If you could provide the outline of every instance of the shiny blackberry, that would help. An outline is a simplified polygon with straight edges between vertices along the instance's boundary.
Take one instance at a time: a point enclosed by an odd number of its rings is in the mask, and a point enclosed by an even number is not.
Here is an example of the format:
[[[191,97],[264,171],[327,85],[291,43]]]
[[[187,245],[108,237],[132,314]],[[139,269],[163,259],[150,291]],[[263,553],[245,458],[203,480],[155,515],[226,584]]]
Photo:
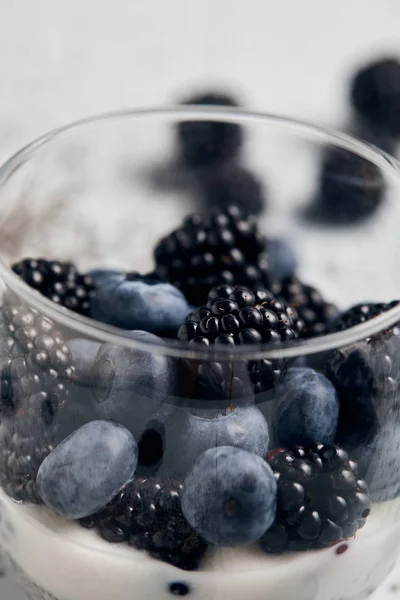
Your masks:
[[[182,226],[160,241],[155,250],[156,271],[160,277],[166,279],[181,290],[190,302],[197,306],[206,302],[209,290],[219,284],[242,285],[253,287],[258,285],[269,287],[271,281],[267,255],[264,252],[267,239],[259,232],[255,218],[246,216],[234,205],[223,210],[213,212],[208,216],[192,215],[185,220]]]
[[[40,503],[40,499],[36,491],[36,473],[42,461],[52,449],[57,431],[57,424],[68,398],[69,390],[75,378],[75,369],[70,352],[61,335],[55,328],[54,323],[26,305],[6,305],[0,309],[0,364],[1,388],[0,411],[0,483],[10,497],[35,503]]]
[[[261,288],[250,289],[242,286],[221,285],[211,290],[208,295],[208,303],[191,314],[178,332],[178,338],[194,348],[204,346],[227,346],[276,343],[296,339],[303,324],[294,309],[276,298],[268,290]],[[195,397],[213,399],[245,397],[254,392],[258,393],[272,388],[280,378],[285,368],[285,361],[264,359],[246,362],[242,360],[216,362],[212,361],[204,361],[199,365],[194,361],[192,366],[196,371],[189,380],[196,384]]]
[[[184,164],[190,167],[209,167],[234,158],[239,154],[243,139],[243,131],[240,125],[231,122],[198,120],[196,121],[181,121],[177,127],[177,132],[181,159]],[[194,105],[234,107],[239,106],[235,99],[225,94],[208,92],[203,94],[195,95],[183,103],[187,105]]]
[[[165,481],[154,478],[137,478],[126,486],[103,511],[80,521],[82,525],[88,528],[96,528],[104,539],[110,542],[126,542],[138,549],[146,551],[153,557],[162,560],[182,569],[189,570],[197,569],[207,549],[207,544],[189,525],[181,512],[180,503],[180,496],[182,489],[182,484],[171,480]]]
[[[216,207],[222,208],[232,205],[236,205],[246,214],[259,214],[267,207],[267,198],[262,184],[259,178],[250,171],[234,164],[224,168],[216,169],[207,177],[205,177],[202,187],[202,192],[206,205],[213,209]]]
[[[364,303],[356,305],[336,317],[333,321],[330,329],[333,331],[342,331],[367,321],[398,305],[400,301],[393,301],[390,303]]]
[[[300,551],[327,547],[354,536],[358,530],[364,526],[371,509],[371,504],[366,483],[358,477],[357,465],[342,448],[336,445],[325,445],[318,443],[309,448],[297,447],[290,450],[275,450],[271,452],[268,461],[275,475],[278,484],[277,513],[275,522],[261,539],[261,546],[266,553],[281,553],[285,551]]]
[[[376,126],[397,136],[400,136],[400,60],[391,57],[378,60],[367,65],[356,73],[351,84],[351,97],[352,103],[359,116],[368,123]]]
[[[295,276],[289,276],[273,286],[273,290],[276,295],[280,297],[297,311],[299,318],[303,321],[304,325],[301,329],[300,334],[300,338],[308,338],[326,334],[333,318],[337,313],[337,309],[333,304],[326,302],[318,290],[311,286],[303,283]]]
[[[319,192],[315,203],[309,211],[309,215],[317,220],[340,225],[352,224],[365,219],[374,214],[381,205],[385,196],[385,182],[380,169],[374,164],[363,157],[344,150],[332,150],[325,156],[320,173]]]
[[[80,274],[72,263],[55,261],[48,261],[44,259],[35,259],[27,258],[12,265],[13,271],[18,275],[31,287],[35,289],[51,300],[73,311],[86,316],[89,314],[89,309],[90,299],[94,291],[93,279],[89,276]]]

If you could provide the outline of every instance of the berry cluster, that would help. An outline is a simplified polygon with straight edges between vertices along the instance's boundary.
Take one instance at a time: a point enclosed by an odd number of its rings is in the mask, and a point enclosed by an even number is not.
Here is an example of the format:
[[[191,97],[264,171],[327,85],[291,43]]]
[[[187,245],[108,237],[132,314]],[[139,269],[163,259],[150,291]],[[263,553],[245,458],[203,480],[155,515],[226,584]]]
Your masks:
[[[265,204],[263,187],[254,175],[238,163],[244,132],[236,123],[204,120],[179,123],[180,162],[200,177],[206,215],[190,214],[181,226],[159,241],[154,251],[155,271],[145,275],[100,269],[84,275],[72,263],[26,258],[11,267],[28,285],[61,306],[101,322],[128,330],[138,347],[74,339],[68,345],[54,323],[9,294],[0,311],[0,483],[7,494],[19,501],[44,504],[64,517],[96,530],[109,543],[123,542],[182,569],[198,569],[206,552],[214,547],[258,544],[267,554],[324,548],[356,535],[370,514],[371,503],[400,496],[400,478],[393,471],[393,449],[398,447],[397,421],[393,427],[391,410],[399,393],[400,327],[394,326],[376,335],[323,355],[323,365],[309,358],[297,361],[279,358],[280,346],[348,329],[396,307],[399,302],[357,305],[342,313],[296,275],[297,257],[285,240],[265,238],[254,217]],[[385,186],[380,172],[364,159],[343,151],[327,153],[321,174],[318,208],[331,221],[348,223],[371,215],[381,203]],[[396,133],[397,90],[392,81],[398,65],[390,62],[362,72],[354,82],[353,103],[364,120]],[[185,346],[186,359],[177,360],[165,353],[144,351],[146,346],[172,343],[160,336]],[[211,94],[189,100],[189,104],[236,105],[228,96]],[[277,351],[272,358],[251,358],[253,350]],[[247,356],[234,347],[247,346]],[[392,110],[385,111],[389,97]]]

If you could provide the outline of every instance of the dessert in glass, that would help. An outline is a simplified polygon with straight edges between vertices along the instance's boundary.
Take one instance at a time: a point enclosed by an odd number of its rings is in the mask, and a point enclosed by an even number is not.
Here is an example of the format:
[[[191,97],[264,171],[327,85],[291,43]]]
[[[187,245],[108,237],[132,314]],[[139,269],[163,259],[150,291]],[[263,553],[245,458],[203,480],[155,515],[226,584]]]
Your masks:
[[[188,107],[132,111],[86,120],[44,136],[12,157],[0,170],[1,281],[0,544],[12,570],[32,598],[64,600],[161,599],[181,594],[195,598],[308,599],[328,600],[365,598],[377,587],[395,563],[400,546],[400,352],[399,258],[400,174],[395,160],[359,140],[299,122],[227,108]]]

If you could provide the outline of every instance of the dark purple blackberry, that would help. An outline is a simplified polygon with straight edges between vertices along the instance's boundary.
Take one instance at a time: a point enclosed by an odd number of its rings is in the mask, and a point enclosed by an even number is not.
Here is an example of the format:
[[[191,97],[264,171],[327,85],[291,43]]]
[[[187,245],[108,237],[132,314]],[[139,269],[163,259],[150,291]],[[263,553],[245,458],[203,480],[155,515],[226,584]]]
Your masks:
[[[342,331],[369,320],[398,305],[400,301],[393,301],[390,303],[365,303],[356,305],[337,316],[333,321],[330,329],[333,331]]]
[[[308,211],[308,215],[314,219],[340,225],[352,224],[372,216],[383,202],[385,194],[385,181],[379,168],[368,160],[351,152],[341,149],[328,152],[323,162],[320,175],[319,191],[316,201]]]
[[[221,209],[231,205],[236,205],[245,214],[259,214],[267,207],[266,196],[260,179],[247,169],[234,165],[214,170],[209,176],[204,178],[202,189],[204,200],[207,206],[213,209],[217,207]]]
[[[371,337],[333,351],[328,356],[324,366],[325,374],[335,386],[340,400],[340,410],[337,437],[337,441],[358,459],[359,455],[373,439],[396,405],[400,386],[399,376],[400,368],[400,329],[397,325]],[[355,306],[338,319],[338,327],[342,329],[341,325],[356,324],[354,320],[362,318],[360,308]],[[375,309],[369,309],[371,315]]]
[[[89,315],[89,310],[90,298],[94,291],[93,281],[90,276],[80,274],[72,263],[28,258],[12,265],[13,271],[18,275],[31,287],[35,289],[54,302],[82,315]]]
[[[393,58],[386,58],[372,62],[357,72],[352,82],[351,89],[351,97],[352,103],[359,116],[367,122],[391,133],[396,136],[400,136],[400,60]]]
[[[75,369],[69,349],[51,321],[25,305],[5,305],[0,310],[0,363],[1,367],[0,432],[0,483],[8,495],[18,500],[40,503],[40,499],[36,492],[35,480],[37,471],[42,461],[52,449],[56,434],[59,415],[66,403],[70,387],[75,377]]]
[[[208,167],[234,158],[238,155],[242,145],[243,133],[241,126],[236,123],[224,121],[216,121],[199,120],[195,121],[183,121],[178,124],[177,129],[181,159],[184,164],[190,167]],[[225,94],[210,92],[202,94],[195,95],[182,104],[194,105],[235,107],[239,105],[235,99]]]
[[[261,546],[267,553],[281,553],[285,551],[300,551],[327,547],[354,536],[359,529],[363,527],[370,512],[371,506],[367,485],[357,474],[357,464],[350,459],[346,451],[338,446],[317,444],[310,448],[297,447],[291,450],[273,450],[268,460],[278,482],[277,513],[275,522],[261,539]]]
[[[183,291],[189,301],[197,306],[206,302],[209,290],[219,284],[244,285],[252,288],[258,285],[270,287],[270,272],[267,256],[264,252],[266,245],[266,238],[259,232],[255,218],[243,215],[235,205],[218,212],[214,212],[209,216],[192,215],[185,220],[182,226],[160,241],[155,250],[156,270],[160,277],[169,281]]]
[[[140,478],[133,481],[125,487],[103,511],[80,521],[82,525],[88,528],[96,528],[104,539],[110,542],[126,542],[138,549],[146,551],[153,557],[162,560],[182,569],[189,570],[196,570],[207,549],[207,544],[190,526],[182,514],[180,506],[181,483],[172,481],[162,481],[155,478]]]
[[[285,278],[278,283],[274,284],[273,288],[274,294],[280,297],[291,306],[295,308],[300,318],[305,324],[300,331],[300,338],[308,338],[323,335],[328,332],[329,326],[333,318],[337,313],[337,309],[333,304],[326,302],[319,292],[313,287],[303,283],[294,275]]]
[[[216,347],[227,346],[276,343],[297,339],[302,324],[295,310],[273,296],[271,292],[262,288],[250,289],[239,286],[222,285],[211,290],[208,296],[208,303],[191,314],[178,332],[178,338],[193,347],[215,345]],[[242,360],[216,362],[212,361],[203,361],[199,366],[194,360],[191,373],[187,378],[195,387],[190,397],[214,400],[246,397],[254,392],[258,393],[272,388],[280,378],[285,367],[284,361],[265,359],[247,362]]]

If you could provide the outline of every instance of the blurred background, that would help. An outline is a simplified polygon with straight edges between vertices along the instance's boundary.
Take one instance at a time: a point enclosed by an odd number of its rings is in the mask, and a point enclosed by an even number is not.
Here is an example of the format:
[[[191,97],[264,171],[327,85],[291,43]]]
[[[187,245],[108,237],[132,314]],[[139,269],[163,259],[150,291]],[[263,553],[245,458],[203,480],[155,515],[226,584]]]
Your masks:
[[[396,0],[338,0],[331,2],[316,0],[246,0],[135,0],[3,0],[0,4],[0,160],[29,140],[54,127],[90,114],[133,106],[171,103],[198,89],[215,86],[234,92],[247,107],[295,116],[328,125],[341,126],[348,110],[348,79],[358,67],[373,58],[388,54],[400,54],[400,3]]]

